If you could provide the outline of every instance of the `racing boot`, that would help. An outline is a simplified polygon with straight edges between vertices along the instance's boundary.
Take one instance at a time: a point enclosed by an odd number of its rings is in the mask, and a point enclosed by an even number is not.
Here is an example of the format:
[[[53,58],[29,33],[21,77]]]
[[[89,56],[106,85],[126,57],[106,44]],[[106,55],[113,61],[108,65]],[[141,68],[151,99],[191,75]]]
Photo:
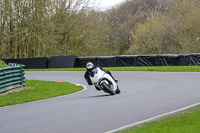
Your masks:
[[[99,92],[101,89],[95,86],[95,87]]]

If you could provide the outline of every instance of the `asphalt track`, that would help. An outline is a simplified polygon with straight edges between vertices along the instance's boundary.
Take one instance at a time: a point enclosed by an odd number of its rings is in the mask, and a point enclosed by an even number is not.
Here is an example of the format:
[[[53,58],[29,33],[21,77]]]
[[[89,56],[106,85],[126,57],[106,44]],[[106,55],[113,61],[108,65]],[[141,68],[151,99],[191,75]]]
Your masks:
[[[112,72],[115,77],[119,80],[119,85],[122,91],[122,93],[118,95],[112,96],[106,94],[98,91],[92,86],[87,85],[83,78],[84,72],[26,72],[26,79],[32,79],[54,81],[62,80],[65,82],[78,83],[86,85],[88,89],[80,93],[74,95],[62,96],[45,100],[16,105],[5,107],[0,107],[0,133],[75,133],[102,133],[108,131],[127,125],[166,113],[200,102],[200,73],[184,73],[180,72],[176,73],[164,72]]]

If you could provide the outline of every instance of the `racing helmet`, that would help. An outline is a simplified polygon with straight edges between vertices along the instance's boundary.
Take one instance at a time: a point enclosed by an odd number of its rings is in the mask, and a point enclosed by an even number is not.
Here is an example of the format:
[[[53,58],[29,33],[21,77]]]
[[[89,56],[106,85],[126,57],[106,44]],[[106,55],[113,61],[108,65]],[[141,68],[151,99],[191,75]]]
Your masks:
[[[93,67],[94,69],[94,67],[93,63],[89,62],[86,64],[86,66],[87,70],[91,70]]]

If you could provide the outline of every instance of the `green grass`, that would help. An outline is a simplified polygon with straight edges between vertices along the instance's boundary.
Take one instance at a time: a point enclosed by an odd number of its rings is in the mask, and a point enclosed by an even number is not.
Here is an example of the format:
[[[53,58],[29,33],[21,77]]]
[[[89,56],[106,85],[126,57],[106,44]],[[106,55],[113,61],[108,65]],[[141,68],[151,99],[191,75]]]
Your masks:
[[[0,68],[7,67],[8,66],[4,61],[0,60]]]
[[[200,72],[200,66],[156,66],[152,67],[151,66],[147,67],[119,67],[107,68],[111,71],[152,71],[167,72]]]
[[[167,72],[200,72],[200,66],[156,66],[152,67],[150,66],[148,67],[107,67],[104,69],[108,69],[110,71],[150,71]],[[26,71],[84,71],[87,69],[83,68],[56,68],[52,69],[26,69]]]
[[[69,94],[82,90],[83,88],[70,83],[64,82],[60,83],[51,81],[46,81],[30,80],[26,80],[26,84],[27,88],[23,89],[22,91],[11,93],[8,94],[3,96],[0,96],[0,107],[5,106],[17,104],[28,102],[45,99],[63,95]]]
[[[154,121],[149,123],[147,123],[141,126],[137,126],[129,129],[117,132],[118,133],[200,133],[200,106],[198,106],[191,109],[188,109],[187,111],[163,118],[159,120]]]

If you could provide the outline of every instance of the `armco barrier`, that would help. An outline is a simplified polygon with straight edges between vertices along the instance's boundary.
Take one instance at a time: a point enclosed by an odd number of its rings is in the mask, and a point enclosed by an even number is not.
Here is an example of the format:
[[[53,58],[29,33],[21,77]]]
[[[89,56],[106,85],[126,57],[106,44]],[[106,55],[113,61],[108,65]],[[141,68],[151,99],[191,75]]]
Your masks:
[[[137,56],[137,61],[136,66],[157,66],[158,57],[157,59],[157,57],[159,56],[155,55],[139,55],[141,56]]]
[[[192,66],[196,65],[200,66],[200,53],[194,53],[190,54],[169,54],[149,55],[126,55],[110,56],[106,56],[86,57],[78,57],[73,55],[67,56],[53,56],[49,58],[45,57],[36,58],[16,59],[3,59],[8,65],[9,61],[10,63],[14,63],[23,64],[26,66],[26,69],[35,68],[35,69],[40,68],[81,68],[86,66],[87,62],[91,62],[98,66],[103,67],[113,67],[134,66]]]
[[[104,67],[116,67],[117,63],[116,62],[116,56],[97,56],[97,66]]]
[[[25,75],[24,77],[25,73],[24,70],[25,66],[23,65],[19,66],[15,66],[9,67],[0,68],[0,93],[8,90],[23,86],[25,86]]]
[[[179,66],[187,66],[191,65],[190,55],[191,56],[190,54],[181,54],[183,55],[179,55]]]
[[[158,61],[156,62],[158,62],[157,66],[179,66],[179,59],[180,61],[179,55],[173,54],[161,54],[163,55],[158,55]]]
[[[117,67],[132,66],[136,66],[137,62],[137,55],[118,55],[116,59],[118,60],[116,60],[117,64]]]
[[[88,62],[92,62],[93,64],[97,64],[97,57],[78,57],[75,62],[75,66],[73,67],[85,67]]]
[[[26,66],[24,67],[27,69],[40,69],[47,68],[48,62],[48,58],[46,57],[42,57],[38,58],[24,58],[20,59],[20,63],[18,64],[22,64]]]
[[[71,56],[53,56],[49,58],[48,67],[49,68],[73,68],[75,63],[75,61],[77,57],[73,55],[69,55]]]
[[[193,53],[195,54],[190,54],[190,64],[191,66],[195,65],[197,65],[195,66],[200,65],[200,54],[199,54]]]
[[[47,68],[48,62],[48,58],[46,57],[40,57],[36,58],[30,58],[14,59],[1,59],[4,60],[7,64],[12,63],[22,64],[25,65],[26,69],[43,69]]]
[[[6,62],[5,63],[9,64],[10,63],[15,63],[20,64],[21,59],[0,59]]]

